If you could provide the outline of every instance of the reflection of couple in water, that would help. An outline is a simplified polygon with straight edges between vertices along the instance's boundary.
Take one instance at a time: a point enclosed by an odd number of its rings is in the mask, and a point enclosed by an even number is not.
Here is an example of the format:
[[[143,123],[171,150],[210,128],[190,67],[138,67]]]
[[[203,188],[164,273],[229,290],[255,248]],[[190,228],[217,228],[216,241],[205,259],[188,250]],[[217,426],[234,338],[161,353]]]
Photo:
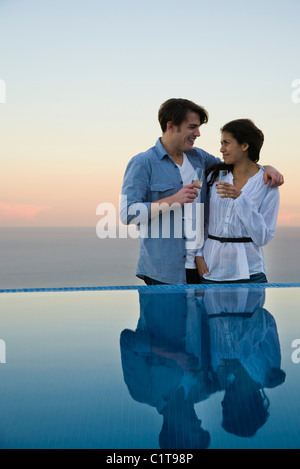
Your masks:
[[[194,407],[196,403],[207,400],[212,394],[218,391],[223,392],[222,409],[223,416],[222,427],[228,432],[241,436],[252,436],[266,421],[269,415],[269,401],[263,389],[277,387],[285,381],[285,373],[280,369],[281,361],[280,347],[275,320],[271,314],[263,308],[265,297],[264,288],[246,287],[227,288],[223,287],[180,291],[140,291],[140,316],[136,330],[132,331],[127,329],[122,332],[120,342],[124,380],[133,399],[139,402],[148,404],[156,408],[163,418],[163,423],[159,438],[160,449],[186,449],[209,448],[211,436],[207,430],[203,428]]]

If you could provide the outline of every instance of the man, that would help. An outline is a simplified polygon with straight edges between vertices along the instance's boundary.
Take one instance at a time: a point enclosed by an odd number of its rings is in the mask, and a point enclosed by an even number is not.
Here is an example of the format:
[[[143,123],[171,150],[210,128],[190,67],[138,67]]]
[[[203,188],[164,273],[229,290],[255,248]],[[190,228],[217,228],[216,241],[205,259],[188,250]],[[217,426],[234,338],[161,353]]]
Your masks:
[[[140,239],[140,252],[136,275],[144,280],[147,285],[158,284],[174,284],[199,283],[199,278],[193,256],[189,257],[189,252],[186,248],[187,239],[184,227],[184,205],[193,203],[198,196],[197,185],[191,183],[196,168],[207,169],[213,164],[221,160],[201,149],[194,147],[195,140],[200,136],[200,126],[208,121],[208,113],[204,108],[188,100],[172,98],[163,103],[159,109],[158,118],[162,131],[162,137],[157,140],[156,145],[148,150],[133,157],[128,164],[124,177],[122,191],[122,200],[120,214],[121,221],[125,224],[136,223],[140,228],[147,227]],[[265,170],[265,183],[271,178],[271,185],[280,185],[284,182],[282,175],[269,165]],[[170,210],[169,235],[163,237],[163,213]],[[200,195],[202,203],[206,204],[206,181],[204,181]],[[176,213],[176,206],[180,206],[180,220],[181,236],[178,236],[178,217]],[[153,230],[157,225],[159,229]]]
[[[202,296],[197,296],[193,290],[189,291],[171,292],[167,290],[153,295],[143,292],[139,292],[140,307],[140,316],[135,330],[126,329],[122,331],[120,338],[120,345],[123,376],[131,396],[135,401],[153,406],[162,417],[162,427],[159,437],[160,448],[205,448],[209,446],[210,438],[209,433],[202,427],[201,422],[195,411],[195,404],[206,400],[217,390],[210,376],[210,362],[209,343],[210,337],[206,312],[203,308]]]

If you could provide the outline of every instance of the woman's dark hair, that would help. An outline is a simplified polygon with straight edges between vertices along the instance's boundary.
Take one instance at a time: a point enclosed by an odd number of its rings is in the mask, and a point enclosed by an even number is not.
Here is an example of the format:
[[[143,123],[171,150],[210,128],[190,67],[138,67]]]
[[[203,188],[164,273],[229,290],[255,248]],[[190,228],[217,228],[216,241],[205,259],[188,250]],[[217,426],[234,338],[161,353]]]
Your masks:
[[[179,126],[186,118],[187,112],[190,111],[194,112],[198,114],[200,119],[200,125],[208,122],[208,113],[203,107],[198,105],[191,101],[185,99],[179,98],[171,98],[163,103],[160,107],[158,114],[158,118],[162,131],[165,132],[167,128],[167,122],[172,121],[174,125]]]
[[[226,124],[220,129],[222,133],[227,132],[231,134],[238,142],[241,145],[247,142],[248,146],[248,155],[249,159],[256,163],[259,161],[260,151],[264,142],[264,135],[262,131],[258,128],[255,125],[250,119],[238,119],[230,122]],[[214,183],[217,178],[220,169],[226,169],[231,173],[233,169],[233,165],[229,165],[224,163],[219,163],[210,167],[207,171],[207,175],[211,173],[211,177],[208,183],[208,188]]]

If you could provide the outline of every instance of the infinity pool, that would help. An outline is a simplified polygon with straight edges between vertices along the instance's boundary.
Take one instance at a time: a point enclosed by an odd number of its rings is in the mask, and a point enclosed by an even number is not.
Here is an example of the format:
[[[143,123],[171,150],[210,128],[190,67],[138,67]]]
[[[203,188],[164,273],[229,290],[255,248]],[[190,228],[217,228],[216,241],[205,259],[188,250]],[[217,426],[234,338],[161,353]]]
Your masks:
[[[108,289],[1,292],[0,297],[0,416],[0,448],[5,449],[101,448],[106,449],[159,449],[300,448],[300,285],[253,285],[236,286],[162,287],[143,287]]]

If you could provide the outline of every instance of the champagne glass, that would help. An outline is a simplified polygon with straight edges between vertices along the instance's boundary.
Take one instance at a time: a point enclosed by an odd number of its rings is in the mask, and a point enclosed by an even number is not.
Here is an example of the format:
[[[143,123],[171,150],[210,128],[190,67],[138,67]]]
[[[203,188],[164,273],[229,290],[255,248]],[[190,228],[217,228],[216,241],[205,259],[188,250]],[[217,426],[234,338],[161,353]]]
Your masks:
[[[192,184],[196,184],[200,186],[200,188],[195,188],[199,195],[199,191],[201,190],[204,178],[204,169],[200,168],[196,168],[194,176],[192,182]]]
[[[219,173],[219,182],[223,181],[227,175],[228,174],[228,170],[220,170]]]

